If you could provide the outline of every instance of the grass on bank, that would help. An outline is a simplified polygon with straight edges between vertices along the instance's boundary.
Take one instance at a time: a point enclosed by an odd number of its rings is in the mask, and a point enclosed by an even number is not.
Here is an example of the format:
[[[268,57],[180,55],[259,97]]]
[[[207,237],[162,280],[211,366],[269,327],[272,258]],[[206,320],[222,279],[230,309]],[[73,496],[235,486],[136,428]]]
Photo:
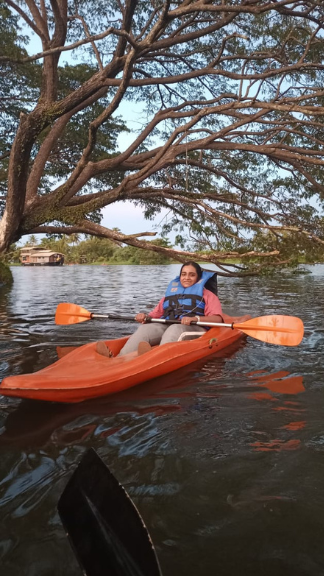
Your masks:
[[[7,285],[12,283],[13,281],[13,276],[11,271],[9,265],[5,263],[0,261],[0,285]]]

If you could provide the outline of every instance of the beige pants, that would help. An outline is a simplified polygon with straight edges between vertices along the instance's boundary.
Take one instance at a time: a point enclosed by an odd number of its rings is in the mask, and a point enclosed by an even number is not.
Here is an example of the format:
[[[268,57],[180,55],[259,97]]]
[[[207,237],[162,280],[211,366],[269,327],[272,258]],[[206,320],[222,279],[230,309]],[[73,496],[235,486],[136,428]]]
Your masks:
[[[124,355],[130,352],[136,351],[140,342],[142,341],[149,342],[152,346],[160,344],[160,345],[171,342],[177,341],[183,332],[197,332],[204,333],[205,329],[202,327],[194,325],[173,324],[169,325],[165,324],[154,323],[150,324],[141,324],[134,334],[132,334],[127,342],[118,355]]]

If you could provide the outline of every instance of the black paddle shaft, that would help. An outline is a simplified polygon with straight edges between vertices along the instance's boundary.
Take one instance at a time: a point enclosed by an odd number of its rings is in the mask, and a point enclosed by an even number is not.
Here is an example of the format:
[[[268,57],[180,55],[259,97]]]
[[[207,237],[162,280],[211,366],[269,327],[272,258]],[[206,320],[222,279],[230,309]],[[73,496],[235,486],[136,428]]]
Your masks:
[[[77,558],[86,576],[162,576],[153,545],[145,525],[135,506],[127,493],[94,450],[90,449],[86,452],[63,492],[58,503],[58,511]]]

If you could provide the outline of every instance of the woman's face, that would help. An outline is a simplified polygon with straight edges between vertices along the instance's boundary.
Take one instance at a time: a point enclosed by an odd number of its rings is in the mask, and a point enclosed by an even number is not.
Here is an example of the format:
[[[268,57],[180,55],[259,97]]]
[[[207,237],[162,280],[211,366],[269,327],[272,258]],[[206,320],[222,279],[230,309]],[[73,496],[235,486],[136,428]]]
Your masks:
[[[198,280],[198,275],[196,270],[193,266],[189,265],[184,267],[183,268],[181,272],[180,279],[181,285],[185,288],[189,287],[195,284]]]

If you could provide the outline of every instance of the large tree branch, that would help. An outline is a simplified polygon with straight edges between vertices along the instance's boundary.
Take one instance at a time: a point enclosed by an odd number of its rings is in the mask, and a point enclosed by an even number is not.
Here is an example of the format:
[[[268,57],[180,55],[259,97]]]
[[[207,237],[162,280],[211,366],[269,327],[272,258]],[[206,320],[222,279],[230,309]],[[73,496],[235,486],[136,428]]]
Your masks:
[[[163,77],[134,78],[130,80],[129,87],[138,87],[142,86],[178,84],[182,82],[196,78],[207,77],[222,77],[234,80],[261,80],[275,78],[282,74],[290,74],[298,72],[303,72],[315,70],[324,70],[324,64],[318,62],[308,63],[300,62],[300,63],[287,66],[277,70],[267,70],[263,72],[248,73],[227,71],[221,68],[213,68],[208,66],[173,76]],[[110,78],[104,81],[106,86],[119,86],[121,82],[118,78]]]

